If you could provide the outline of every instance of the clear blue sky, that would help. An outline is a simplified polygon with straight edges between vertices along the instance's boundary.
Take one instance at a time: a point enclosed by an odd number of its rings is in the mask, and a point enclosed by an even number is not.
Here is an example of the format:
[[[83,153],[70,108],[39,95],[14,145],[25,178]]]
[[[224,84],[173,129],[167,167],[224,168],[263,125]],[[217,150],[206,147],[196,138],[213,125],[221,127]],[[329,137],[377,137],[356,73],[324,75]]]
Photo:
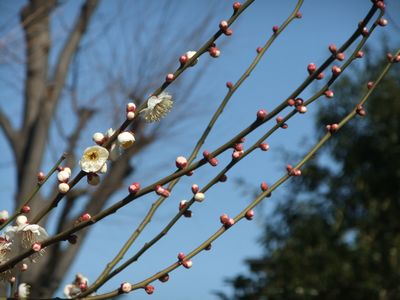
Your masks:
[[[303,18],[292,23],[278,39],[251,76],[235,95],[203,149],[213,149],[252,121],[258,108],[270,110],[290,94],[306,78],[306,65],[311,62],[319,64],[329,55],[327,47],[330,43],[341,44],[351,34],[370,7],[370,2],[362,0],[347,1],[305,0],[302,10]],[[203,55],[199,64],[210,63],[191,97],[192,108],[184,126],[178,127],[169,136],[153,146],[135,161],[138,171],[127,183],[132,180],[149,183],[172,171],[175,157],[179,155],[188,155],[198,136],[226,92],[225,81],[236,81],[254,57],[256,47],[263,45],[271,33],[272,26],[281,23],[293,8],[296,1],[271,1],[257,0],[232,27],[234,33],[232,37],[222,37],[227,43],[221,47],[222,55],[216,60]],[[165,239],[152,249],[135,264],[104,286],[102,291],[109,291],[125,281],[136,282],[153,274],[174,261],[178,252],[189,252],[220,226],[218,219],[221,213],[235,214],[252,200],[250,195],[244,195],[235,183],[234,178],[242,178],[256,186],[262,181],[272,182],[283,174],[285,164],[285,151],[294,155],[306,151],[313,141],[313,113],[316,107],[311,107],[306,115],[297,117],[289,123],[289,129],[270,138],[271,150],[266,153],[257,152],[245,162],[241,162],[228,176],[231,180],[217,186],[207,193],[207,200],[194,208],[194,216],[190,219],[182,219]],[[262,254],[258,239],[262,232],[262,226],[276,201],[282,201],[285,185],[281,192],[277,192],[257,212],[253,222],[242,221],[214,243],[212,251],[202,253],[193,259],[193,268],[189,270],[181,268],[170,274],[170,282],[163,284],[155,282],[156,291],[150,299],[207,300],[215,299],[211,291],[228,291],[223,279],[247,270],[242,262],[247,258]],[[150,195],[121,210],[117,216],[113,216],[94,226],[77,260],[71,267],[65,284],[72,280],[75,273],[81,272],[93,281],[137,225],[155,197]],[[85,55],[92,55],[93,62],[117,63],[108,54],[127,45],[120,41],[122,35],[141,28],[131,28],[131,16],[136,5],[124,3],[122,11],[118,7],[120,1],[109,1],[101,4],[96,16],[109,17],[119,11],[118,18],[113,22],[105,35],[99,36],[92,32],[86,42],[98,41]],[[181,3],[169,30],[176,32],[183,31],[216,4],[218,8],[213,19],[214,27],[198,33],[201,38],[195,45],[182,46],[178,53],[197,48],[217,28],[219,20],[226,19],[231,15],[231,1],[199,1],[189,0]],[[154,236],[176,211],[179,201],[190,197],[190,184],[195,183],[202,185],[218,171],[207,166],[192,177],[184,178],[164,207],[156,216],[130,253],[137,249]],[[0,64],[0,106],[9,113],[19,114],[22,94],[17,92],[21,87],[21,68]],[[4,137],[0,133],[0,150],[3,154],[0,160],[0,209],[9,208],[14,192],[12,158]],[[369,43],[374,47],[379,47],[385,32],[394,49],[400,45],[400,3],[395,0],[388,0],[389,25],[384,29],[378,28]],[[9,20],[8,30],[18,25],[16,15],[24,1],[0,3],[1,20]],[[55,24],[55,41],[64,24],[68,25],[77,7],[75,2],[66,4],[66,9]],[[100,80],[94,69],[91,74],[86,68],[83,80],[88,88],[83,90],[81,96],[88,97]],[[111,118],[109,123],[93,123],[81,143],[82,149],[90,144],[89,138],[92,132],[106,130],[112,123]],[[123,299],[144,299],[148,296],[142,291],[137,291]],[[115,41],[115,49],[102,49],[106,37]],[[190,70],[188,76],[184,75],[179,80],[183,86],[188,84],[195,71]],[[152,16],[157,17],[163,12],[157,11],[159,1],[150,1],[153,6]],[[263,133],[264,126],[248,139],[248,144]],[[170,89],[177,99],[183,99],[179,89]],[[125,195],[124,190],[110,200],[111,204]],[[306,98],[318,86],[311,86],[302,96]],[[231,158],[228,152],[220,161],[226,162]],[[149,42],[152,47],[159,47],[156,39]],[[152,27],[153,21],[150,16],[146,25]],[[17,80],[11,84],[10,79],[15,73]],[[51,162],[49,153],[49,160],[43,168],[47,169]],[[101,23],[98,19],[94,31]],[[125,21],[126,25],[121,32],[121,26]],[[127,67],[127,77],[131,76]],[[173,118],[175,111],[168,117]],[[10,97],[16,101],[9,102]]]

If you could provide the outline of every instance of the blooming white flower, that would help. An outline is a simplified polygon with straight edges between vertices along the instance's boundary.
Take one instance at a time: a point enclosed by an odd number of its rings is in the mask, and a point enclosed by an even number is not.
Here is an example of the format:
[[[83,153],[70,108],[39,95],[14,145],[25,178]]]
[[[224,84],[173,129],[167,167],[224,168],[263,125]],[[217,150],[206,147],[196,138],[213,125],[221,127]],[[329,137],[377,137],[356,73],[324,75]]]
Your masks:
[[[99,146],[96,146],[98,145],[86,148],[80,161],[80,166],[83,171],[87,173],[94,173],[99,171],[103,166],[106,162],[109,156],[109,153],[107,149],[103,147]]]
[[[25,283],[20,283],[18,287],[18,298],[21,299],[28,299],[30,292],[30,285],[29,285]]]
[[[173,100],[171,95],[163,91],[160,95],[156,96],[151,96],[147,101],[147,106],[144,110],[143,108],[140,113],[144,115],[145,120],[149,122],[154,122],[158,121],[166,116],[166,115],[171,109],[173,104]]]
[[[120,148],[126,149],[130,147],[135,141],[135,137],[134,136],[131,132],[127,131],[126,131],[119,134],[117,140],[118,140],[118,144],[122,147]]]
[[[39,225],[35,224],[28,224],[27,218],[22,215],[17,217],[16,222],[16,226],[12,226],[7,228],[5,232],[6,236],[6,239],[13,242],[13,244],[19,244],[26,249],[30,249],[34,243],[40,243],[46,239],[47,239],[48,235],[45,229]]]

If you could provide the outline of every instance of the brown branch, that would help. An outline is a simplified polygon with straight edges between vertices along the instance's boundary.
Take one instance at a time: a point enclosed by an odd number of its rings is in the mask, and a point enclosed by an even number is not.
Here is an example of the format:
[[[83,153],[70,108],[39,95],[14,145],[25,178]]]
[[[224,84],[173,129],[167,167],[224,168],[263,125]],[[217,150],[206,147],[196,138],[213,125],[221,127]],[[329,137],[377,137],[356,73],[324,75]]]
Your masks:
[[[3,111],[4,110],[0,109],[0,127],[3,131],[5,136],[13,150],[15,157],[17,161],[19,160],[20,150],[17,143],[16,142],[18,133],[13,127],[8,117]]]

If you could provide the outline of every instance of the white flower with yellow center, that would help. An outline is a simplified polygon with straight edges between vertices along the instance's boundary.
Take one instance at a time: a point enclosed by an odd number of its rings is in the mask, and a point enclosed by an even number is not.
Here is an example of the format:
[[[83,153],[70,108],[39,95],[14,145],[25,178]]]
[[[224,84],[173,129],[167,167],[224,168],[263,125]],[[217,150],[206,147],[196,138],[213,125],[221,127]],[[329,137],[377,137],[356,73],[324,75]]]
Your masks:
[[[80,161],[80,166],[82,170],[83,171],[87,173],[94,173],[100,171],[107,160],[109,156],[109,153],[107,149],[103,147],[99,146],[94,146],[86,148]]]
[[[155,122],[160,120],[165,117],[167,113],[171,110],[173,104],[173,100],[171,95],[163,91],[160,95],[156,96],[151,96],[147,101],[147,106],[146,108],[141,110],[140,112],[144,117],[146,121],[151,122]]]

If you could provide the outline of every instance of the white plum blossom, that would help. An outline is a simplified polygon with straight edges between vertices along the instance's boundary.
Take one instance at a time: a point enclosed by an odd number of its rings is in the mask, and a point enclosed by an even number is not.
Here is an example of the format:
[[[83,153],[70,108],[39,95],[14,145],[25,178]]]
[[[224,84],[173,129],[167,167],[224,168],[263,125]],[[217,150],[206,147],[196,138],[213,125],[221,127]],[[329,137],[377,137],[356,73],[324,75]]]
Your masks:
[[[45,229],[39,225],[35,224],[29,224],[26,217],[21,215],[16,218],[16,226],[12,226],[7,228],[5,232],[6,239],[10,241],[14,244],[18,244],[22,246],[22,247],[26,249],[30,249],[34,243],[40,243],[49,237]]]
[[[135,141],[135,137],[134,136],[131,132],[127,131],[126,131],[119,134],[117,139],[118,141],[119,146],[124,149],[126,149],[130,147]]]
[[[140,113],[144,116],[145,120],[149,122],[155,122],[160,120],[165,117],[167,113],[171,110],[173,104],[173,100],[171,95],[163,91],[160,95],[156,96],[151,96],[147,101],[147,106],[144,110],[143,108]]]
[[[0,237],[0,264],[2,264],[6,262],[10,259],[12,254],[11,249],[11,244],[6,238],[2,237]],[[4,281],[8,280],[13,276],[11,270],[7,270],[1,273],[0,274],[0,280],[4,280]]]
[[[30,285],[29,285],[25,283],[20,283],[18,287],[18,299],[28,299],[30,292]]]
[[[98,145],[86,148],[80,161],[80,166],[82,170],[83,171],[87,173],[94,173],[100,171],[103,166],[106,162],[109,156],[109,153],[107,149],[103,147],[99,146],[96,146]]]

